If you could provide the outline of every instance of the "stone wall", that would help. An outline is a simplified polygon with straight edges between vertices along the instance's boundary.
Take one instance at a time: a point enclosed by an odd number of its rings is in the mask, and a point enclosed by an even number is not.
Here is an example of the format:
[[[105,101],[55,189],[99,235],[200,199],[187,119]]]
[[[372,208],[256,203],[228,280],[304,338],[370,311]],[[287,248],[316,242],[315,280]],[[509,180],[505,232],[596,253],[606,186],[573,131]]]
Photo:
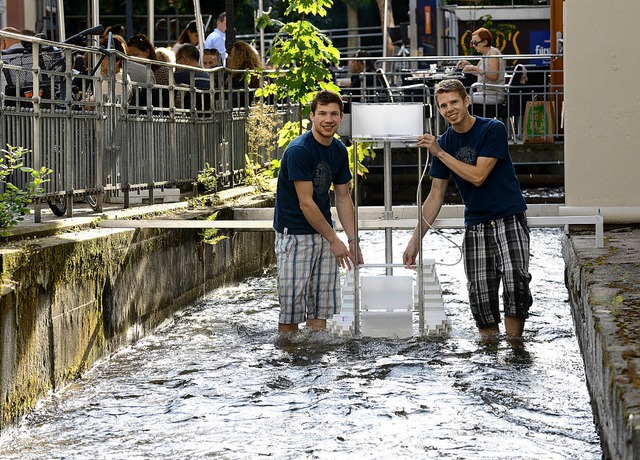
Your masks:
[[[227,237],[214,245],[203,243],[199,230],[184,229],[174,230],[133,229],[129,230],[88,229],[24,242],[14,249],[5,249],[0,253],[4,280],[0,301],[0,429],[30,410],[50,390],[55,390],[78,377],[97,360],[139,339],[176,311],[192,303],[211,289],[255,273],[274,262],[273,246],[274,232],[246,232],[220,231]]]
[[[576,333],[585,365],[585,372],[595,419],[600,436],[604,459],[640,459],[640,361],[638,349],[640,325],[639,307],[640,303],[640,265],[637,250],[640,245],[640,229],[625,228],[618,231],[610,230],[605,232],[605,244],[603,248],[595,248],[593,236],[573,233],[563,241],[563,253],[566,269],[566,284],[569,292]]]

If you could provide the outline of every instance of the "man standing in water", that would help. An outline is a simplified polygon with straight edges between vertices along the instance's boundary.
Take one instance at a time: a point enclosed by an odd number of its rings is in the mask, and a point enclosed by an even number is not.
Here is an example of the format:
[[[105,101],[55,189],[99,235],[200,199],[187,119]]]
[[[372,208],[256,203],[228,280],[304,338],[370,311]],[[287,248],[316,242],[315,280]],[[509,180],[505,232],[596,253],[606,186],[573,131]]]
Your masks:
[[[417,146],[428,148],[433,156],[430,172],[432,179],[431,190],[422,207],[422,216],[427,225],[423,225],[423,234],[416,228],[403,255],[403,263],[407,266],[415,265],[420,241],[438,214],[443,204],[449,178],[452,175],[464,203],[465,233],[463,246],[464,264],[468,285],[470,307],[482,339],[486,340],[499,334],[500,313],[499,308],[499,283],[503,282],[503,298],[506,336],[510,339],[521,339],[532,298],[529,287],[531,276],[529,272],[529,233],[525,213],[527,207],[509,154],[505,125],[497,120],[471,116],[468,110],[470,99],[463,85],[457,80],[444,80],[435,87],[435,97],[439,112],[450,126],[440,139],[428,134],[419,137]]]
[[[326,320],[336,312],[341,300],[338,283],[338,266],[345,268],[356,262],[363,263],[355,234],[354,207],[349,191],[349,183],[352,178],[349,167],[347,150],[343,143],[334,137],[344,116],[342,100],[338,94],[328,91],[319,91],[311,102],[311,113],[312,129],[292,141],[284,152],[278,177],[274,219],[276,234],[275,248],[278,272],[277,278],[280,309],[278,329],[280,333],[297,331],[299,323],[306,322],[307,327],[313,329],[326,329]],[[335,203],[339,219],[348,238],[348,248],[340,239],[332,226],[330,192],[333,183],[335,194]]]

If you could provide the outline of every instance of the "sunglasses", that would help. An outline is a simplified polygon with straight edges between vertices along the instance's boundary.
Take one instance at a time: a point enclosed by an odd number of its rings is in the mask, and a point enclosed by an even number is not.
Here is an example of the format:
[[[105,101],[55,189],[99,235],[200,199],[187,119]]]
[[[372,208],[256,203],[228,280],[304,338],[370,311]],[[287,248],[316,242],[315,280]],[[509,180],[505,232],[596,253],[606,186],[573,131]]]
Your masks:
[[[471,45],[475,46],[479,44],[485,40],[473,41],[473,40],[469,43],[471,43]]]

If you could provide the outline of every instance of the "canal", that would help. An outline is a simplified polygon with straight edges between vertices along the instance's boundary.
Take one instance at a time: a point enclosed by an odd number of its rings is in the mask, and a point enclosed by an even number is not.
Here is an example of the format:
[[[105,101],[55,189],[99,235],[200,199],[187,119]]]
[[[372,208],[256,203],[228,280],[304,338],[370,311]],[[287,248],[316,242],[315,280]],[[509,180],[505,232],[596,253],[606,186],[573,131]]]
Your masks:
[[[278,306],[273,268],[237,285],[216,289],[201,301],[165,322],[156,332],[94,366],[84,377],[44,399],[17,427],[6,430],[0,438],[1,459],[172,459],[176,458],[375,459],[601,459],[602,453],[592,414],[580,352],[574,330],[564,280],[560,229],[532,229],[532,289],[535,299],[525,330],[525,349],[515,351],[503,340],[493,345],[481,345],[467,305],[464,275],[458,249],[442,236],[431,234],[426,237],[426,255],[443,263],[437,267],[453,332],[445,337],[400,339],[340,338],[324,333],[303,331],[292,341],[281,341],[276,332]],[[362,249],[367,263],[384,262],[384,242],[381,232],[362,232]],[[410,233],[394,231],[394,256],[398,261]],[[442,232],[460,245],[461,231],[449,230]]]

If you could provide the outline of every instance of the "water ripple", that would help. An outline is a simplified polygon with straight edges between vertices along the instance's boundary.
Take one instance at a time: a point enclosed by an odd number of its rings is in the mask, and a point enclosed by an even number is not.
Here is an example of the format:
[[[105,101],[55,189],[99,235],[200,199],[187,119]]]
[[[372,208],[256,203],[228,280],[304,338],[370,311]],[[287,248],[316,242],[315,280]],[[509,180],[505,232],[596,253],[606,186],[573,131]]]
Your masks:
[[[439,267],[447,310],[453,329],[449,337],[398,339],[340,338],[323,332],[305,331],[293,337],[281,337],[275,332],[278,311],[274,270],[234,286],[223,287],[161,326],[157,332],[98,364],[81,379],[47,398],[15,429],[6,430],[0,438],[2,459],[172,459],[176,458],[369,459],[601,459],[601,455],[563,279],[559,230],[533,229],[532,287],[536,301],[526,328],[524,349],[513,349],[503,340],[487,346],[480,344],[467,304],[464,275],[461,265]],[[439,261],[456,260],[456,249],[443,242],[428,247]],[[381,239],[373,233],[363,235],[363,251],[370,260],[385,254],[374,249]],[[449,231],[449,237],[460,240],[461,232]],[[396,254],[401,252],[402,243],[397,243]]]

